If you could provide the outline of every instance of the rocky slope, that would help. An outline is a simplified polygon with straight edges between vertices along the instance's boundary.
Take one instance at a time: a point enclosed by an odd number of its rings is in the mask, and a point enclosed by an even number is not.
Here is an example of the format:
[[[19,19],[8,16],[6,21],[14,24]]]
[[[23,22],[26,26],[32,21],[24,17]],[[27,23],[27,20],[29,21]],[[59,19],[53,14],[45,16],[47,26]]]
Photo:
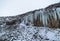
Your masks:
[[[60,3],[56,3],[56,4],[51,5],[43,9],[36,10],[25,13],[21,15],[14,16],[0,17],[0,41],[60,41]]]

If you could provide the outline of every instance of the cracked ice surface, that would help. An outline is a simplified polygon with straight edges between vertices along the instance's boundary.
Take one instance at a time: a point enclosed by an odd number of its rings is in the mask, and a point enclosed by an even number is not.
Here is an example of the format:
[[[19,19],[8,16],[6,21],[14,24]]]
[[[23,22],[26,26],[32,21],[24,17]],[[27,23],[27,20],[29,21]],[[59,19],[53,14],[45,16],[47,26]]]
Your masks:
[[[6,30],[6,28],[3,29],[0,33],[0,41],[55,41],[53,40],[57,41],[60,41],[60,29],[51,29],[47,27],[40,27],[30,26],[26,26],[26,25],[22,23],[18,25],[16,29],[12,30]]]

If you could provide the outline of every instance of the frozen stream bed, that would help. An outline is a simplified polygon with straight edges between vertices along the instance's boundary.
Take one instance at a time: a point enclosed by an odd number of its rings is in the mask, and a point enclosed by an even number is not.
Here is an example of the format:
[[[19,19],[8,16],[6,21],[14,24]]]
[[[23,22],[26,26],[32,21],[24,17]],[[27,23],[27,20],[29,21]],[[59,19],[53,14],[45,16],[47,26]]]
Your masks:
[[[5,29],[7,28],[4,28],[0,29],[0,41],[60,41],[60,29],[51,29],[47,27],[41,27],[29,26],[31,25],[27,26],[26,25],[22,23],[18,25],[17,28],[16,28],[12,30],[13,29],[7,30]]]

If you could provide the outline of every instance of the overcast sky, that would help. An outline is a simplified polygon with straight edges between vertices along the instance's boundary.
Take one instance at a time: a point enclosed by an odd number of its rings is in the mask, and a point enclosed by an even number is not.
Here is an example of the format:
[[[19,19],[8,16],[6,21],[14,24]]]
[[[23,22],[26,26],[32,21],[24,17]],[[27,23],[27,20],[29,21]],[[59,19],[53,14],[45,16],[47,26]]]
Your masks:
[[[53,4],[59,2],[60,2],[60,0],[0,0],[0,16],[12,16],[25,13],[26,12],[37,9],[44,8],[51,4]]]

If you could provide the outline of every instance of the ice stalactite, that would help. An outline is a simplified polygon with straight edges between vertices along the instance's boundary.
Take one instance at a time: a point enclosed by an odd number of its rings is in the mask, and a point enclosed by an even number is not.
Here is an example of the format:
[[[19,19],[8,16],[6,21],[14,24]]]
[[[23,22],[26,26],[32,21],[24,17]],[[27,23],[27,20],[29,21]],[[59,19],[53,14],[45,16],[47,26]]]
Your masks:
[[[46,8],[37,10],[31,11],[21,15],[19,15],[16,17],[15,18],[13,17],[9,18],[9,20],[13,20],[10,18],[14,18],[16,21],[17,18],[18,22],[19,23],[23,22],[24,24],[31,25],[31,24],[35,26],[39,26],[37,25],[44,26],[45,27],[50,25],[52,27],[53,24],[57,25],[59,25],[60,23],[60,6],[59,8],[60,4],[59,6],[60,2],[58,5],[52,5]],[[0,17],[0,19],[1,19],[1,18]],[[56,23],[57,24],[55,24],[55,23]],[[53,25],[53,27],[54,27],[54,26]],[[58,27],[59,27],[60,26],[58,26]]]
[[[42,26],[43,25],[44,26],[48,26],[48,24],[52,26],[52,22],[53,24],[56,23],[58,24],[54,24],[57,25],[58,25],[59,20],[60,22],[60,8],[54,8],[50,10],[40,9],[42,10],[37,10],[27,13],[29,14],[24,16],[22,22],[23,20],[25,24],[29,23],[27,24],[32,24],[36,26],[38,25]],[[50,22],[51,23],[48,22],[49,20]],[[55,21],[56,22],[54,22],[54,21]],[[40,23],[39,24],[39,22],[40,22]],[[42,25],[40,25],[40,24],[41,24]]]

